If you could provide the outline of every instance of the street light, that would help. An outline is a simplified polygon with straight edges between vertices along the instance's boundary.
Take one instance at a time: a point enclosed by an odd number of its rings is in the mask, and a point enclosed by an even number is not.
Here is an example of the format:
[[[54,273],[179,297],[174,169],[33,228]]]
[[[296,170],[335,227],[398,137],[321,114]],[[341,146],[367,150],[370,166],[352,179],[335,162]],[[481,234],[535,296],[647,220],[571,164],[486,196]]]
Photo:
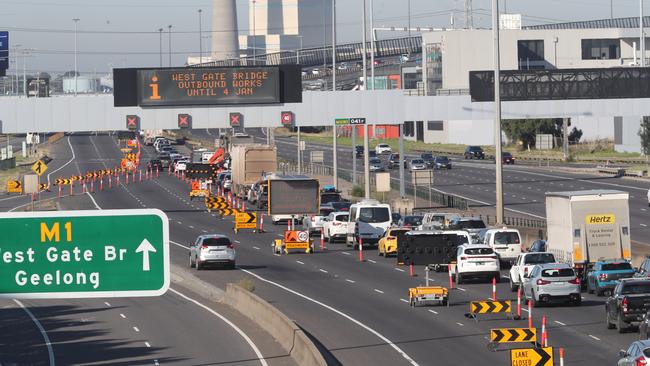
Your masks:
[[[78,18],[73,18],[74,26],[74,74],[75,86],[74,95],[77,96],[78,85],[77,82],[78,78],[77,77],[78,72],[77,71],[78,68],[77,63],[77,23],[81,20]]]
[[[499,26],[499,15],[498,0],[492,0],[492,26],[493,38],[494,76],[494,108],[495,112],[494,119],[495,156],[496,170],[495,176],[496,190],[496,218],[497,224],[502,224],[504,215],[503,196],[502,161],[501,126],[501,110],[500,87],[500,71]]]
[[[645,67],[645,40],[643,18],[644,18],[643,13],[644,13],[643,4],[643,0],[639,0],[639,8],[640,10],[639,21],[640,41],[641,67]]]
[[[256,65],[256,0],[252,0],[253,6],[253,65]]]
[[[163,65],[162,54],[162,36],[163,28],[160,28],[158,29],[159,33],[159,51],[160,67],[164,66]]]
[[[202,9],[198,9],[199,21],[199,36],[200,60],[199,64],[202,64],[202,19],[201,12],[202,14]]]
[[[172,63],[172,58],[171,37],[171,33],[172,25],[168,25],[169,41],[169,67],[171,67]]]

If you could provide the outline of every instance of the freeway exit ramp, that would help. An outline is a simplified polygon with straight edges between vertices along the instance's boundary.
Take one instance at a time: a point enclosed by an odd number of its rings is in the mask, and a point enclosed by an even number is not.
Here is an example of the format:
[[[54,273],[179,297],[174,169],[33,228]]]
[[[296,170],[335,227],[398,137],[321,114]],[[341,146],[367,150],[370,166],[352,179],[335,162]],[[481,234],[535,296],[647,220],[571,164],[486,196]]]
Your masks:
[[[0,274],[0,298],[82,298],[160,296],[166,292],[170,283],[169,231],[167,216],[161,210],[151,209],[129,210],[73,211],[10,213],[0,213]]]

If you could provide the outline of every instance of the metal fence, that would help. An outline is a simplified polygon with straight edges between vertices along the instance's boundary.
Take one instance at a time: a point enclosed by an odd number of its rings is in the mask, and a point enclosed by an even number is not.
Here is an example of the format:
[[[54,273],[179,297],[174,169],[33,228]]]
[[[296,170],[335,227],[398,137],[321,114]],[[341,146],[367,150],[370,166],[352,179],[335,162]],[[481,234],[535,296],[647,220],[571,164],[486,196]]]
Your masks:
[[[544,229],[548,226],[546,220],[525,218],[521,217],[509,217],[505,216],[503,224],[509,226]],[[496,217],[488,215],[479,215],[478,217],[484,220],[487,225],[496,225]]]

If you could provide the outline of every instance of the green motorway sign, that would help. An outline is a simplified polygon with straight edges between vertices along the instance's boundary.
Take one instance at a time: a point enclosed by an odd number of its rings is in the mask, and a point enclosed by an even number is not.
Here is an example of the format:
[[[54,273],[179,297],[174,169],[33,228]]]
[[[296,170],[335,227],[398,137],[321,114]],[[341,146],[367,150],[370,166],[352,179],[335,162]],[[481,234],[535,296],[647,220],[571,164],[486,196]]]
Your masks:
[[[71,298],[157,296],[164,294],[170,286],[169,229],[167,216],[161,210],[149,209],[133,210],[70,211],[7,213],[0,213],[0,297],[23,298]]]

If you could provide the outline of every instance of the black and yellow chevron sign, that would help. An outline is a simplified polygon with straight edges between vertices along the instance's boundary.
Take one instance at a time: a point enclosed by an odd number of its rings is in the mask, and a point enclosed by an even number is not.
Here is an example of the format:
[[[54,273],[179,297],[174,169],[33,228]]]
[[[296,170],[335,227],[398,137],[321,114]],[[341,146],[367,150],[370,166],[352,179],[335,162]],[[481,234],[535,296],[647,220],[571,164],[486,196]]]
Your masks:
[[[511,350],[511,365],[515,366],[518,365],[541,366],[553,366],[554,362],[553,357],[553,347],[546,347],[544,348],[536,348],[514,349]]]
[[[39,185],[39,190],[45,190],[49,189],[49,185],[46,183],[42,183],[40,184]]]
[[[499,301],[487,301],[472,301],[470,304],[470,312],[474,314],[493,313],[507,313],[511,312],[511,300]]]
[[[206,207],[210,209],[227,209],[231,207],[225,202],[206,202]]]
[[[55,185],[69,185],[72,181],[72,179],[65,179],[59,178],[55,180]]]
[[[214,203],[219,202],[225,202],[227,201],[225,197],[215,196],[208,196],[210,197],[206,197],[205,200],[206,203],[210,202]]]
[[[496,343],[502,343],[525,342],[537,342],[536,328],[499,328],[497,329],[490,329],[490,341]]]
[[[230,208],[225,208],[227,209],[219,209],[221,216],[231,216],[237,213],[238,211],[234,209]]]

